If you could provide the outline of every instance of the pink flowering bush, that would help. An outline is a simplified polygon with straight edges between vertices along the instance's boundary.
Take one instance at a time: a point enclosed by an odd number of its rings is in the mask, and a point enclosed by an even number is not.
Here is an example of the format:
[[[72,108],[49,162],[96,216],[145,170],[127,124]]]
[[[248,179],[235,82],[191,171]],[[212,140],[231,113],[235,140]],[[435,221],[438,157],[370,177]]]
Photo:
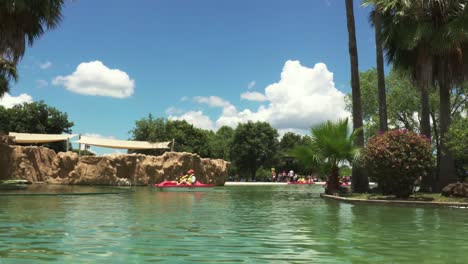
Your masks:
[[[428,138],[419,134],[405,130],[392,130],[370,139],[362,154],[362,158],[364,165],[368,170],[371,181],[375,181],[384,194],[393,194],[400,198],[406,198],[412,194],[416,180],[429,175],[434,164],[434,158],[431,144]]]

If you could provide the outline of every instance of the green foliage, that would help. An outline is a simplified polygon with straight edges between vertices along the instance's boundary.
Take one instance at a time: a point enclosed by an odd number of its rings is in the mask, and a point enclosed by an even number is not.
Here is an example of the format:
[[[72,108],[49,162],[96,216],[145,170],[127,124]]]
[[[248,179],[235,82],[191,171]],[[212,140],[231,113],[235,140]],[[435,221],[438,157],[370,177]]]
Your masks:
[[[47,134],[55,134],[70,133],[72,132],[71,128],[74,124],[68,120],[68,115],[51,106],[46,105],[43,101],[38,102],[28,103],[17,105],[9,109],[6,109],[2,106],[0,106],[0,132],[38,133]],[[66,151],[66,142],[59,142],[57,143],[51,143],[44,145],[56,151]]]
[[[419,121],[412,116],[420,111],[420,102],[419,95],[412,83],[409,75],[405,72],[401,70],[392,69],[386,77],[387,103],[388,123],[390,128],[405,128],[409,130],[413,130],[418,129]],[[363,118],[365,122],[364,132],[367,139],[378,134],[378,111],[379,109],[378,100],[377,72],[375,68],[360,73],[361,87],[361,95],[363,108]],[[350,93],[346,97],[346,109],[351,112],[352,104],[352,98]]]
[[[16,65],[0,56],[0,98],[6,93],[9,91],[10,85],[9,86],[10,81],[17,81],[18,77],[17,72]]]
[[[9,90],[11,80],[16,81],[18,77],[16,70],[16,65],[24,54],[27,44],[32,45],[34,41],[42,35],[47,29],[56,27],[61,19],[61,12],[64,0],[42,0],[38,1],[22,0],[2,0],[0,3],[0,98]]]
[[[226,126],[221,126],[217,131],[217,132],[211,135],[210,144],[212,151],[212,157],[214,158],[218,158],[226,160],[230,160],[230,151],[234,134],[234,129],[230,127]]]
[[[172,141],[174,138],[175,142],[174,150],[180,152],[185,152],[196,153],[203,157],[212,157],[212,151],[210,147],[209,140],[212,136],[210,131],[204,130],[197,128],[183,120],[169,120],[161,118],[154,119],[150,113],[147,118],[143,118],[135,122],[135,128],[130,131],[133,140],[137,140],[155,142]],[[165,151],[157,150],[151,150],[149,151],[136,151],[139,153],[158,155],[162,154]]]
[[[464,117],[460,117],[454,121],[447,134],[447,143],[455,160],[458,175],[461,181],[463,181],[468,171],[468,118]]]
[[[429,175],[434,165],[434,159],[430,140],[421,135],[407,130],[391,130],[381,135],[371,138],[368,143],[363,152],[362,158],[364,165],[368,170],[370,179],[376,182],[384,194],[393,194],[398,197],[405,198],[412,194],[416,180]]]
[[[315,167],[319,169],[326,169],[329,176],[329,181],[330,183],[327,188],[328,192],[332,192],[338,189],[339,165],[345,162],[354,163],[359,156],[359,149],[355,147],[353,142],[358,130],[351,132],[348,125],[348,119],[340,120],[335,123],[330,121],[321,124],[311,129],[311,144],[308,146],[298,146],[290,153],[306,166]]]
[[[270,167],[275,164],[275,157],[278,147],[278,134],[277,130],[271,127],[271,125],[265,122],[250,122],[243,124],[239,124],[237,128],[235,129],[231,148],[231,159],[234,164],[241,173],[250,173],[252,180],[255,180],[257,170],[262,166],[266,168]]]

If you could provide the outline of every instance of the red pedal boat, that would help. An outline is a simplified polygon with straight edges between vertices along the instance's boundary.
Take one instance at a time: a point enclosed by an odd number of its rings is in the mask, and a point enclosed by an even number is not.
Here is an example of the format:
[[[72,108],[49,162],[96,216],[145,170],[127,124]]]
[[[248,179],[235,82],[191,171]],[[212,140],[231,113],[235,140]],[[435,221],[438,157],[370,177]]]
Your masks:
[[[170,181],[164,181],[158,184],[154,184],[154,187],[163,188],[194,188],[209,187],[213,187],[216,185],[214,184],[204,184],[197,181],[193,184],[189,185],[189,184],[182,183],[184,184],[177,184],[176,182]]]

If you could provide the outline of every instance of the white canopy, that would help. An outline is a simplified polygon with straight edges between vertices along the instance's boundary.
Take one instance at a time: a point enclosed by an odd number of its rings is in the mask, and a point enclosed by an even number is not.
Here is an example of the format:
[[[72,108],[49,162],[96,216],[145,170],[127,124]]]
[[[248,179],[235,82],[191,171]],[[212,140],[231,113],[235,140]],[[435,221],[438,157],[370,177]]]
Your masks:
[[[145,141],[132,141],[118,140],[110,139],[96,138],[85,136],[81,136],[81,138],[77,141],[74,142],[87,145],[112,148],[121,149],[130,149],[134,150],[151,149],[170,149],[169,145],[173,142],[158,142],[154,143]]]
[[[65,141],[69,139],[78,136],[75,134],[41,134],[23,133],[9,132],[9,136],[15,137],[15,139],[16,143],[25,144],[47,143],[54,142]]]

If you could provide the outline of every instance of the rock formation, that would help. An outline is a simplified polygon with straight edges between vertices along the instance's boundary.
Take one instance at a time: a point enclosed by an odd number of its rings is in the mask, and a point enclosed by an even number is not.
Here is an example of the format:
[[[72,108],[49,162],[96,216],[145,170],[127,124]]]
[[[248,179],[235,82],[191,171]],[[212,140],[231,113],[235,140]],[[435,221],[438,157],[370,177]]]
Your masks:
[[[454,184],[450,184],[443,188],[441,194],[448,197],[450,196],[459,197],[468,197],[468,183],[452,183]]]
[[[105,156],[86,156],[80,157],[74,152],[61,152],[57,154],[52,150],[42,147],[31,147],[11,146],[0,143],[0,180],[13,179],[24,179],[34,182],[43,182],[60,184],[113,185],[126,184],[145,185],[166,180],[173,180],[190,169],[194,169],[197,179],[203,183],[213,183],[217,185],[223,185],[227,178],[229,162],[217,159],[206,159],[192,153],[167,152],[160,156],[154,156],[138,154],[117,154]]]

